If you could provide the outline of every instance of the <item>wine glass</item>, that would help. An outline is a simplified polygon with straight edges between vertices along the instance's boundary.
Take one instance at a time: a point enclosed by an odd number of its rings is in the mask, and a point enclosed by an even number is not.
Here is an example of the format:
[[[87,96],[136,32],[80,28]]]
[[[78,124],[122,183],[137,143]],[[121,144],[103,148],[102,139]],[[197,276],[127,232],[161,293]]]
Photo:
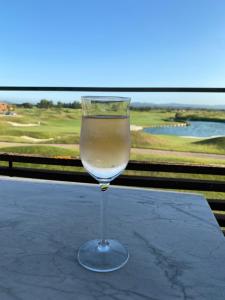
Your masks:
[[[106,225],[107,217],[105,213],[107,199],[106,195],[110,182],[120,174],[125,168],[129,160],[130,148],[130,134],[129,111],[130,98],[123,97],[87,96],[81,98],[82,110],[82,119],[80,139],[80,153],[82,164],[89,174],[95,178],[99,183],[102,196],[101,207],[101,235],[99,239],[92,240],[88,241],[79,248],[78,255],[78,260],[81,265],[90,270],[98,272],[108,272],[116,270],[125,265],[129,258],[129,254],[127,250],[119,241],[107,238],[106,233]]]

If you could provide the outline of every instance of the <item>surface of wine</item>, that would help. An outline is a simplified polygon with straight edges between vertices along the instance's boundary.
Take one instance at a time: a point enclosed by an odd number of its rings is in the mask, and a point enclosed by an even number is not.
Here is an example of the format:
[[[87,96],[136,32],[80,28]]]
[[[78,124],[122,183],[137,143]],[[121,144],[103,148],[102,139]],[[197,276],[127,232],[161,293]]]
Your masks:
[[[125,116],[83,116],[82,121],[80,143],[80,153],[82,162],[87,171],[98,180],[104,181],[110,181],[122,172],[125,168],[129,160],[130,144],[130,131],[129,118]]]

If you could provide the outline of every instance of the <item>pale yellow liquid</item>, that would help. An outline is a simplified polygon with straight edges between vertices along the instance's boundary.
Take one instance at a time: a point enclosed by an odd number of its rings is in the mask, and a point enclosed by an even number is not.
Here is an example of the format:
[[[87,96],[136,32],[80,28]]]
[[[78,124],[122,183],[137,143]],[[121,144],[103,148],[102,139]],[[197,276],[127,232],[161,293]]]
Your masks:
[[[129,118],[125,116],[92,116],[90,117],[83,117],[82,121],[80,143],[80,153],[82,162],[87,171],[97,179],[107,179],[111,180],[120,174],[125,168],[128,162],[130,149],[130,131]]]

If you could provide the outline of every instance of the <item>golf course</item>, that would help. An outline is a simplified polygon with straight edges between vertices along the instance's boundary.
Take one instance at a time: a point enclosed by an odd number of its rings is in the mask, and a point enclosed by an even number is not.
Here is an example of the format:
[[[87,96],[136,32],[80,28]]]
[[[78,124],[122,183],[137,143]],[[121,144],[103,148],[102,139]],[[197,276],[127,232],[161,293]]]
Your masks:
[[[177,110],[159,109],[152,109],[147,111],[132,110],[130,118],[131,128],[132,145],[131,158],[135,159],[155,161],[185,162],[205,164],[225,164],[225,137],[203,138],[191,138],[169,135],[162,135],[150,134],[142,130],[145,128],[163,126],[181,126],[185,120],[192,117],[196,120],[198,115],[198,119],[211,120],[221,122],[225,120],[225,111],[198,111],[190,111],[177,113]],[[79,140],[81,117],[81,109],[59,108],[55,108],[43,109],[34,107],[32,108],[15,108],[15,115],[0,115],[0,152],[6,152],[32,154],[37,154],[49,156],[79,156]],[[207,154],[202,157],[201,153]]]

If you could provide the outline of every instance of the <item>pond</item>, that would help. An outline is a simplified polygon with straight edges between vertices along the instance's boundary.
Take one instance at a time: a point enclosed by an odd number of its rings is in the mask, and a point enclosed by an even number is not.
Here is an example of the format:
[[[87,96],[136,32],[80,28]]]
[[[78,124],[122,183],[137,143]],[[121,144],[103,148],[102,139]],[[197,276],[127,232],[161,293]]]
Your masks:
[[[144,131],[148,133],[164,135],[173,135],[191,137],[212,137],[225,136],[225,123],[219,122],[197,121],[191,121],[189,122],[190,126],[178,127],[163,127],[149,128],[145,128]]]

